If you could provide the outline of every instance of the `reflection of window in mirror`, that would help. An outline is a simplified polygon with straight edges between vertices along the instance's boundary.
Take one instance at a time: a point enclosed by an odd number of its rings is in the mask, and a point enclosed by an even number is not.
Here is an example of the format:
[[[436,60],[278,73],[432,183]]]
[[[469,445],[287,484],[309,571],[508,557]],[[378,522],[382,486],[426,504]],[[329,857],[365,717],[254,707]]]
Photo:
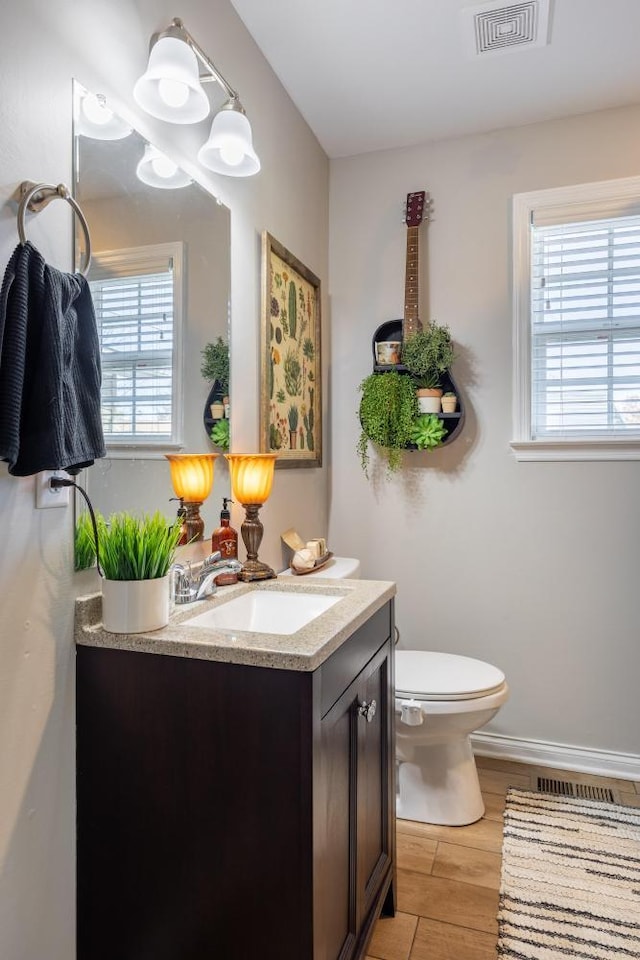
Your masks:
[[[182,406],[179,385],[181,364],[183,247],[182,243],[167,243],[96,253],[93,258],[89,280],[95,307],[101,345],[102,379],[102,419],[107,445],[132,444],[181,443]]]

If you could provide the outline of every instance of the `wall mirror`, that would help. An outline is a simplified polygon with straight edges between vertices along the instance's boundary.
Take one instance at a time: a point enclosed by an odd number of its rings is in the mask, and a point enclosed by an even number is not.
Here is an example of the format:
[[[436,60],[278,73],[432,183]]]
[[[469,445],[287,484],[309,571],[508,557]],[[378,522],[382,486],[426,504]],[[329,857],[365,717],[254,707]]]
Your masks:
[[[104,99],[88,93],[80,83],[74,82],[74,192],[89,225],[93,258],[88,275],[101,334],[103,366],[102,409],[108,456],[83,472],[83,483],[96,509],[105,515],[122,510],[141,512],[161,510],[169,519],[177,514],[169,466],[164,453],[224,453],[209,437],[214,423],[203,418],[211,397],[212,383],[201,375],[202,352],[208,344],[230,345],[230,211],[131,128],[106,110]],[[226,461],[221,455],[215,462],[214,488],[201,509],[206,537],[217,524],[222,497],[231,495]],[[76,264],[82,261],[84,240],[80,229],[75,236]],[[215,416],[231,416],[229,407]]]

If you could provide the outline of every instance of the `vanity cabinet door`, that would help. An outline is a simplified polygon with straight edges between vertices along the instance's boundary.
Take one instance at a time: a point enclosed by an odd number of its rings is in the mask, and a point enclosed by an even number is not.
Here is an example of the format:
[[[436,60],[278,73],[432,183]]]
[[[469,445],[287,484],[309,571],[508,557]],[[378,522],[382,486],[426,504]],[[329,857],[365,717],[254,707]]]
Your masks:
[[[319,815],[316,822],[318,859],[316,916],[321,917],[316,929],[314,960],[347,960],[363,956],[363,948],[377,917],[381,898],[389,887],[392,873],[394,836],[393,793],[393,742],[390,738],[393,713],[389,708],[392,677],[392,653],[389,639],[321,720],[321,745],[318,778],[320,789]],[[385,901],[386,912],[393,913],[393,893]]]
[[[357,913],[360,927],[365,924],[374,907],[382,886],[392,867],[394,836],[393,730],[393,697],[389,695],[393,690],[392,675],[393,657],[389,645],[385,645],[359,678],[356,707],[358,740],[357,789]]]

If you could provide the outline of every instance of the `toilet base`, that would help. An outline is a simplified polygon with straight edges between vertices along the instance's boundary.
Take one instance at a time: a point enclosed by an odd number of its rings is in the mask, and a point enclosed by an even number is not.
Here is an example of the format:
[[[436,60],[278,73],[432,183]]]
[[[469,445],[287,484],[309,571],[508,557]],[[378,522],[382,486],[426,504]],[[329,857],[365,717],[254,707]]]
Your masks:
[[[399,760],[396,813],[399,818],[435,824],[458,826],[470,824],[480,819],[485,810],[480,788],[477,771],[469,736],[447,741],[411,746],[411,760]]]

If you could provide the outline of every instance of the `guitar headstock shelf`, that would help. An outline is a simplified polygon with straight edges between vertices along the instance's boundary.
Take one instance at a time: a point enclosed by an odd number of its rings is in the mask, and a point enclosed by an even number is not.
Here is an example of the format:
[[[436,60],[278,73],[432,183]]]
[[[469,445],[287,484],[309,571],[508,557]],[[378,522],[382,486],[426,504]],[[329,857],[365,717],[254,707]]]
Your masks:
[[[401,362],[393,364],[378,363],[378,344],[390,342],[400,343],[400,354],[403,341],[414,333],[421,331],[424,327],[419,317],[419,229],[423,221],[429,222],[432,218],[433,201],[429,194],[424,191],[418,191],[407,194],[404,221],[407,226],[407,236],[405,278],[404,318],[384,322],[376,329],[372,339],[373,373],[381,373],[395,371],[402,374],[410,375],[408,369]],[[448,432],[440,447],[450,443],[461,431],[464,421],[464,407],[462,398],[450,372],[448,371],[440,378],[440,384],[444,393],[450,392],[455,394],[457,398],[456,410],[452,413],[437,413],[438,417],[443,420]],[[406,448],[412,450],[418,449],[413,444]]]

